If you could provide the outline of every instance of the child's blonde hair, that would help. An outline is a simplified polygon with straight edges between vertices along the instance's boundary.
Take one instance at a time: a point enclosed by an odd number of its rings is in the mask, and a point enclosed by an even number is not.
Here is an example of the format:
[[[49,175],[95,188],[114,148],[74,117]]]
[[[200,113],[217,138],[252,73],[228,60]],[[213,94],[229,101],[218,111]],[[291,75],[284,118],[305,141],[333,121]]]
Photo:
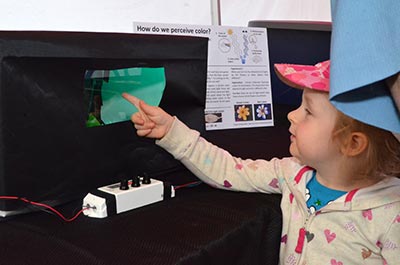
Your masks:
[[[363,158],[363,163],[359,167],[363,170],[363,174],[380,178],[391,176],[400,177],[400,143],[392,133],[388,131],[360,122],[338,111],[338,114],[333,134],[334,139],[337,139],[340,145],[345,145],[350,134],[354,132],[359,132],[364,134],[368,137],[368,142]]]

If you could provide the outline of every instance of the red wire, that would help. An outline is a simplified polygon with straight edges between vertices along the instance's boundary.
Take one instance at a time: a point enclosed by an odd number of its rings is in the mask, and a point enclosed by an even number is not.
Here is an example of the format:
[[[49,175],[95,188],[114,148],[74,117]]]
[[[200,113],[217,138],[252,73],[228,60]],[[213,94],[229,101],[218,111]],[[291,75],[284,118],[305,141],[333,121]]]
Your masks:
[[[65,217],[58,211],[52,207],[46,204],[41,203],[28,200],[28,199],[15,196],[0,196],[0,199],[16,200],[20,200],[26,203],[41,207],[45,208],[50,210],[61,218],[65,221],[68,222],[74,221],[81,213],[89,208],[84,208],[81,210],[71,218],[67,218]]]
[[[192,182],[184,184],[177,186],[174,187],[175,190],[186,187],[192,185],[201,183],[203,181],[196,181]]]

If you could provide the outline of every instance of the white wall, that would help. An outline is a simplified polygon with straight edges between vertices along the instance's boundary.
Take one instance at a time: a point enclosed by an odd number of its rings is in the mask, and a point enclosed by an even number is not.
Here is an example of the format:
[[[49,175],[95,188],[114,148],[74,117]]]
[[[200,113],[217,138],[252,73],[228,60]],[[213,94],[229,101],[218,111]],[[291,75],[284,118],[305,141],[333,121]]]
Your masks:
[[[211,24],[211,14],[209,1],[205,0],[10,0],[0,0],[0,30],[50,30],[73,31],[120,32],[132,32],[133,28],[132,21],[145,22],[154,22],[194,24]]]
[[[240,26],[247,26],[249,20],[291,20],[314,21],[331,21],[330,8],[330,0],[220,0],[222,13],[221,16],[221,24],[225,25]]]
[[[73,31],[120,32],[132,32],[132,22],[154,22],[165,23],[211,25],[211,19],[210,0],[62,0],[0,0],[0,30],[50,30]],[[287,20],[291,19],[300,20],[330,21],[330,0],[221,0],[221,21],[223,25],[246,26],[249,20]]]

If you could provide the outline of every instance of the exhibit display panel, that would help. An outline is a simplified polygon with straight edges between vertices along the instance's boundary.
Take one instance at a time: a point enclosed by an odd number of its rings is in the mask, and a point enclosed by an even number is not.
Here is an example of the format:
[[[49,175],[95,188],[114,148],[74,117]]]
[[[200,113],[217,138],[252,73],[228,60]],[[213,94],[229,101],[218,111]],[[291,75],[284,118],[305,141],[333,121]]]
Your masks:
[[[81,197],[92,189],[118,181],[125,175],[129,176],[145,172],[153,176],[176,170],[182,167],[180,163],[150,140],[137,137],[133,124],[129,121],[88,128],[86,124],[88,112],[87,101],[84,97],[85,75],[86,70],[110,70],[132,68],[164,68],[166,82],[160,105],[167,111],[177,116],[190,126],[200,131],[204,131],[204,113],[207,61],[207,39],[194,37],[166,36],[112,33],[1,31],[0,36],[0,195],[5,196],[16,196],[53,205]],[[35,210],[22,202],[0,200],[0,216],[5,216]]]

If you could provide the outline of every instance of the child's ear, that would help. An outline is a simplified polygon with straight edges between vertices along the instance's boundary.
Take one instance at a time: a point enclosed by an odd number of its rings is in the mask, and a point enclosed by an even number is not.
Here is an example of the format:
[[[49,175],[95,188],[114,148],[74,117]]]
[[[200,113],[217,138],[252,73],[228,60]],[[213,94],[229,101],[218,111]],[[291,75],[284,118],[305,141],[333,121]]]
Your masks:
[[[362,153],[367,149],[368,145],[368,138],[364,133],[358,132],[354,132],[350,134],[347,144],[345,148],[344,153],[349,156],[356,156]]]

